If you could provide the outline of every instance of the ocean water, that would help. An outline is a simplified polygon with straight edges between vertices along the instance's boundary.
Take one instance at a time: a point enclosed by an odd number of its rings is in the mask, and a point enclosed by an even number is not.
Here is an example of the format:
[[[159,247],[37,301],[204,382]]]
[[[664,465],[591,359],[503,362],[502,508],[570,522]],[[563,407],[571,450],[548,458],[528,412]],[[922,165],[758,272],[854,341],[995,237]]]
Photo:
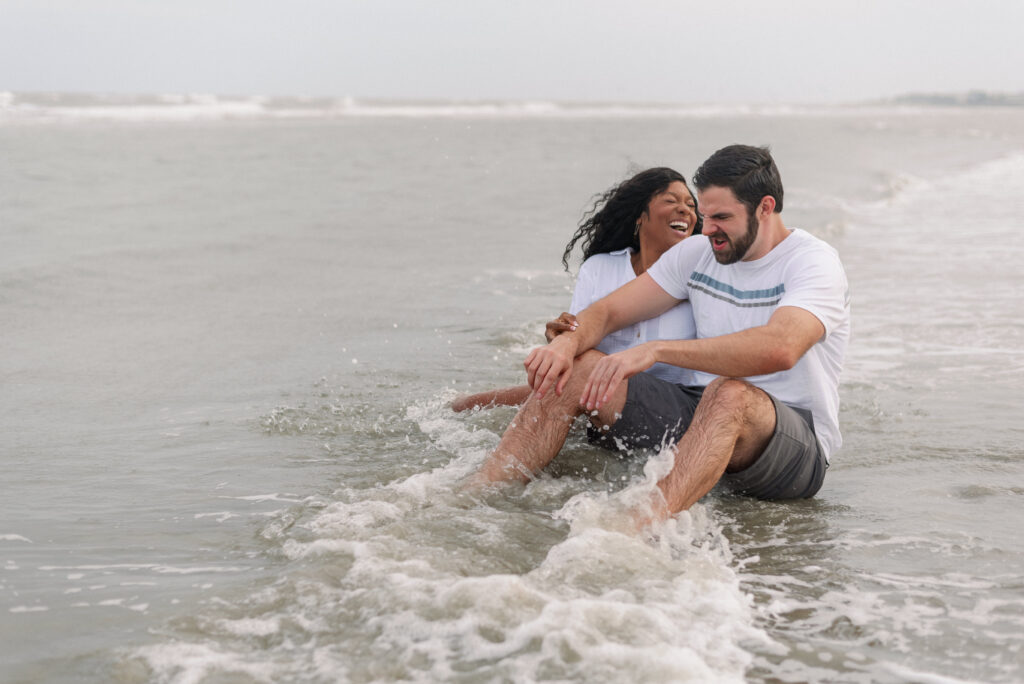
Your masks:
[[[374,103],[197,97],[31,96],[0,94],[0,465],[0,680],[7,682],[617,682],[1017,682],[1024,679],[1024,437],[1018,416],[1024,400],[1024,241],[1024,117],[1011,108],[573,106],[548,103]],[[521,359],[542,339],[543,322],[566,307],[573,280],[560,266],[561,250],[593,195],[641,167],[670,164],[688,175],[714,149],[733,142],[772,144],[786,187],[784,219],[833,243],[844,260],[852,288],[854,333],[841,387],[844,445],[814,500],[771,504],[713,492],[689,511],[640,536],[623,531],[622,510],[652,486],[665,462],[624,462],[573,435],[559,459],[531,484],[468,495],[458,484],[483,461],[514,413],[508,409],[454,415],[445,404],[460,392],[522,381]]]

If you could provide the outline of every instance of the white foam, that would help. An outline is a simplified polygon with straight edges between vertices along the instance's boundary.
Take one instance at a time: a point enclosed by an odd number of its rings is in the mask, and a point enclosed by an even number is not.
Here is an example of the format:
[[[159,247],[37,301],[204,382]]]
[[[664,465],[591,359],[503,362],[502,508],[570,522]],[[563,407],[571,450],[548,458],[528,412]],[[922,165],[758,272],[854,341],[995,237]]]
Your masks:
[[[239,517],[239,515],[235,513],[227,511],[221,511],[217,512],[199,513],[194,514],[194,519],[215,518],[217,522],[224,522],[233,518]]]
[[[447,406],[454,395],[446,393],[436,398],[411,404],[406,411],[406,417],[416,425],[438,449],[456,455],[453,460],[428,472],[419,473],[394,483],[393,487],[404,497],[420,502],[424,502],[432,491],[450,492],[460,481],[474,472],[497,444],[498,436],[491,431],[470,429],[463,418],[457,417]]]
[[[346,529],[353,527],[368,529],[387,523],[397,521],[403,513],[399,506],[392,502],[377,500],[365,500],[351,503],[347,502],[337,502],[327,507],[324,511],[320,512],[314,520],[309,523],[309,529],[315,533],[323,533],[338,529]]]
[[[231,620],[219,620],[216,624],[222,630],[236,636],[254,636],[263,637],[272,635],[278,633],[281,628],[281,617],[272,617],[263,619],[253,618],[246,618]]]
[[[45,612],[49,610],[49,607],[45,606],[23,606],[15,606],[10,608],[8,612],[15,613],[24,613]]]
[[[666,466],[666,457],[653,459],[644,482],[613,497],[602,492],[576,495],[554,516],[569,523],[570,536],[550,547],[534,568],[523,574],[499,573],[462,577],[449,552],[422,547],[415,530],[427,507],[443,519],[446,506],[459,505],[459,496],[451,491],[452,473],[444,467],[371,490],[340,490],[335,501],[301,525],[311,541],[287,540],[282,547],[292,559],[341,553],[349,564],[339,590],[325,594],[326,587],[317,588],[317,613],[302,615],[309,624],[322,624],[317,615],[360,613],[369,617],[361,629],[377,635],[372,648],[388,655],[390,677],[436,681],[452,679],[470,663],[478,663],[480,678],[537,681],[544,679],[609,679],[628,672],[639,681],[741,681],[752,660],[749,648],[754,643],[767,648],[771,641],[755,626],[750,597],[741,590],[725,537],[701,506],[657,526],[647,536],[623,532],[615,514],[645,498]],[[428,434],[464,449],[477,450],[477,443],[428,406],[410,408]],[[487,509],[469,511],[451,508],[452,514],[473,517],[476,527],[491,526],[496,544],[507,544],[501,513]],[[554,491],[563,491],[566,483],[539,479],[523,493],[542,501]],[[328,671],[338,663],[336,650],[328,649],[316,658]],[[257,622],[253,628],[271,630],[271,623]]]
[[[282,551],[285,556],[293,560],[303,558],[326,555],[346,554],[357,558],[366,545],[360,542],[344,539],[319,539],[309,542],[300,542],[290,538],[283,544]]]
[[[246,654],[223,652],[208,644],[173,643],[143,647],[137,651],[137,655],[143,659],[157,676],[158,681],[172,682],[176,684],[197,684],[205,680],[212,673],[229,673],[246,675],[257,682],[269,682],[280,681],[277,676],[278,670],[273,664],[249,658]]]
[[[968,216],[978,219],[985,216],[970,209],[987,200],[998,201],[1001,206],[1018,201],[1020,192],[1024,187],[1024,151],[1014,151],[997,158],[988,160],[954,173],[933,179],[928,179],[906,173],[895,174],[889,181],[888,196],[881,200],[858,207],[876,221],[889,218],[895,223],[905,223],[907,218],[902,214],[893,214],[893,210],[908,209],[913,210],[923,205],[931,212],[936,212],[935,205],[947,205],[954,209],[969,209]]]
[[[264,502],[268,501],[292,503],[300,503],[304,499],[294,498],[294,495],[282,495],[278,493],[242,496],[221,496],[218,498],[257,502]]]

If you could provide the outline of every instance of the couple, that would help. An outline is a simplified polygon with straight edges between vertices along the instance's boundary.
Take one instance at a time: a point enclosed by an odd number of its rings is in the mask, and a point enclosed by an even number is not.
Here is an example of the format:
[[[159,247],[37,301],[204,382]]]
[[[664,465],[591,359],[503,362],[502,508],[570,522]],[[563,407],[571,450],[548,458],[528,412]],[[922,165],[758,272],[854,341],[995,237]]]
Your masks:
[[[659,482],[655,516],[662,517],[687,509],[719,482],[740,493],[766,499],[809,498],[819,490],[831,455],[842,443],[838,427],[838,380],[849,335],[849,304],[846,277],[835,249],[802,230],[787,228],[782,221],[783,189],[779,172],[767,148],[733,145],[715,152],[694,175],[703,235],[682,239],[649,260],[629,256],[637,277],[580,311],[545,347],[535,348],[525,360],[530,395],[473,482],[486,483],[532,477],[558,454],[577,415],[586,413],[594,429],[611,444],[643,448],[671,447],[674,466]],[[641,329],[689,302],[696,334],[652,335],[627,348],[615,344],[607,355],[597,348],[615,331]],[[682,212],[661,211],[661,199],[677,187],[675,180],[653,195],[636,222],[636,232],[663,224],[679,230]],[[660,364],[693,371],[692,380],[665,379],[647,371]],[[549,334],[560,330],[549,323]]]

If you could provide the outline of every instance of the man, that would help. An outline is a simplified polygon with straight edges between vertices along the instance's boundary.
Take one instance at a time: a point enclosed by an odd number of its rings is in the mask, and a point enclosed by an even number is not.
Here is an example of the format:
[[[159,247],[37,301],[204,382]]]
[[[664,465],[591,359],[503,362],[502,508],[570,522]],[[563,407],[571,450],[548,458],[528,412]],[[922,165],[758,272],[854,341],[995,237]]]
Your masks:
[[[820,489],[829,457],[842,443],[838,428],[838,379],[849,334],[849,304],[846,277],[835,249],[804,231],[787,229],[782,220],[783,190],[779,172],[767,148],[733,145],[717,151],[699,168],[694,177],[703,219],[703,235],[687,239],[664,254],[647,272],[579,314],[576,329],[531,352],[525,363],[533,393],[474,480],[478,482],[530,478],[558,454],[575,417],[585,411],[594,425],[618,445],[647,447],[670,446],[675,451],[674,466],[657,485],[664,498],[659,515],[686,510],[720,481],[739,492],[766,499],[811,497]],[[592,349],[606,334],[658,314],[686,298],[693,304],[698,339],[650,342],[606,357]],[[641,372],[658,361],[693,369],[706,387],[685,387],[665,382]]]

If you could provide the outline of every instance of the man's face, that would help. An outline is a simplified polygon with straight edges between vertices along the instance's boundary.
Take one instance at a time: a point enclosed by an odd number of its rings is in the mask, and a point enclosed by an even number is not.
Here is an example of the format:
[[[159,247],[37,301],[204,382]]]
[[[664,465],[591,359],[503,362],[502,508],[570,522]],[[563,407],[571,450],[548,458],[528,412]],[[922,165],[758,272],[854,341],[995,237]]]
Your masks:
[[[751,254],[751,248],[758,236],[758,220],[756,214],[749,213],[745,205],[737,199],[731,189],[717,186],[712,186],[699,193],[700,210],[703,217],[703,234],[709,238],[716,260],[721,264],[731,264],[742,260],[758,258],[761,254]]]

